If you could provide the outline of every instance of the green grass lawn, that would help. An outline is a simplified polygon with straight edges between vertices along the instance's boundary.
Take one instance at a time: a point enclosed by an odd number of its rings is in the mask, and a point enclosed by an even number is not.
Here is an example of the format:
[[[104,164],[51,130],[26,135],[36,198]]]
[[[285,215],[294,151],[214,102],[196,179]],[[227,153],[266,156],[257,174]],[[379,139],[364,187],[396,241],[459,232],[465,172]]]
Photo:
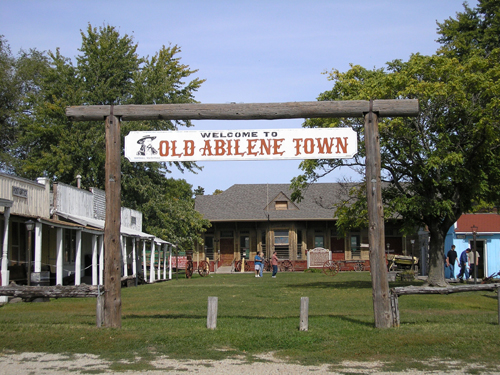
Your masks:
[[[147,368],[149,359],[162,355],[180,359],[221,359],[241,354],[253,361],[255,354],[273,352],[280,357],[305,364],[337,363],[346,360],[377,360],[391,362],[393,371],[414,366],[422,369],[423,363],[435,358],[479,362],[492,366],[500,364],[500,328],[498,324],[498,309],[497,294],[493,292],[475,292],[444,295],[419,295],[401,296],[399,300],[401,327],[392,329],[374,329],[371,281],[368,272],[344,272],[332,277],[317,273],[281,273],[273,280],[268,272],[261,278],[255,278],[253,274],[235,274],[213,275],[203,278],[196,275],[192,278],[122,289],[122,329],[97,328],[95,313],[96,299],[68,299],[52,300],[48,303],[22,303],[5,305],[0,310],[0,347],[4,352],[23,351],[97,354],[108,360],[133,360],[141,357],[130,368]],[[218,296],[217,330],[206,329],[208,296]],[[309,331],[299,331],[300,297],[309,297]],[[389,286],[418,285],[419,281],[392,284]]]

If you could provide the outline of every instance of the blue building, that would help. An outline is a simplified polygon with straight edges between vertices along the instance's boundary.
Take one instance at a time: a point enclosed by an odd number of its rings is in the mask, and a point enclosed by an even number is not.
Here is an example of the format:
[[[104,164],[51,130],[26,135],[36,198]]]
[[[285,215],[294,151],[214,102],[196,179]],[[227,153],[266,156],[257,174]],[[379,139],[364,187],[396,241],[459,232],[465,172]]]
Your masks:
[[[478,273],[478,278],[482,278],[493,274],[500,271],[500,215],[492,213],[480,213],[476,214],[464,214],[459,219],[449,230],[445,240],[445,258],[452,245],[455,245],[458,256],[467,248],[473,249],[474,245],[474,236],[475,238],[476,249],[479,254]],[[455,278],[459,271],[459,267],[455,266]]]

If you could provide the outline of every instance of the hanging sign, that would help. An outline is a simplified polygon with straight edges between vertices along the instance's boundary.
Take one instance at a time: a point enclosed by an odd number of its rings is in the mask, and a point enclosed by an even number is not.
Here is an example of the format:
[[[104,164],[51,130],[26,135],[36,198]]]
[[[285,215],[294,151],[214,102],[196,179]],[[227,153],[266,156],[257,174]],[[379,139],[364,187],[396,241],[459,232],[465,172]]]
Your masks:
[[[125,138],[125,157],[133,162],[208,161],[299,159],[326,159],[351,158],[357,153],[357,135],[355,131],[349,128],[299,128],[301,129],[245,130],[224,130],[216,131],[212,130],[194,131],[137,131],[131,132]]]

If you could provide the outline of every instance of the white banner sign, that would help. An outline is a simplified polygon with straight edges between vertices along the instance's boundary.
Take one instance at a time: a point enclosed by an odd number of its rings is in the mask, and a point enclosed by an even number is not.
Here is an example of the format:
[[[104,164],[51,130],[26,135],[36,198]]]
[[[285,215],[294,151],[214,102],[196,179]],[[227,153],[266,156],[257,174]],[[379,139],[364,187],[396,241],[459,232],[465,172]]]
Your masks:
[[[215,131],[211,130],[195,131],[132,131],[125,138],[125,157],[132,162],[148,162],[240,160],[303,159],[326,159],[351,158],[357,153],[357,137],[356,132],[349,128],[300,128],[302,129],[244,130],[225,130]]]

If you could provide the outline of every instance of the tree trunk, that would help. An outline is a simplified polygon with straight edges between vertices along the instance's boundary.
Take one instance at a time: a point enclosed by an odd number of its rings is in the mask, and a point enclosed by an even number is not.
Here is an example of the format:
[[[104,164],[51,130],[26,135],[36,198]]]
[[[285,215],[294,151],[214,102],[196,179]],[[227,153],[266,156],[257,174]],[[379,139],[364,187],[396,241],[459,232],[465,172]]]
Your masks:
[[[444,235],[441,230],[437,228],[437,225],[429,225],[430,238],[429,259],[429,263],[428,286],[435,286],[444,287],[448,285],[444,277],[444,267],[445,263],[444,250],[444,241],[446,233]]]

